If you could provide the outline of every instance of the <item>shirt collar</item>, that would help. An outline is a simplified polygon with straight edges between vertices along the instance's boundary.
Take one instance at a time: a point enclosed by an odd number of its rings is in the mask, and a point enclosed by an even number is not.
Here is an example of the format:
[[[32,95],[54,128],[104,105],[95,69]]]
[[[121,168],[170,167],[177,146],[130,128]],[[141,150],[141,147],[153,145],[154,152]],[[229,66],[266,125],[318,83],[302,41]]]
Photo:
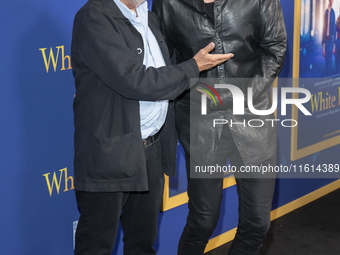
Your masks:
[[[124,16],[129,19],[135,20],[137,18],[135,12],[131,10],[119,0],[113,0],[116,4]],[[145,17],[145,13],[146,15],[148,10],[147,7],[147,1],[145,1],[137,7],[136,10],[139,16],[141,16],[141,15]]]

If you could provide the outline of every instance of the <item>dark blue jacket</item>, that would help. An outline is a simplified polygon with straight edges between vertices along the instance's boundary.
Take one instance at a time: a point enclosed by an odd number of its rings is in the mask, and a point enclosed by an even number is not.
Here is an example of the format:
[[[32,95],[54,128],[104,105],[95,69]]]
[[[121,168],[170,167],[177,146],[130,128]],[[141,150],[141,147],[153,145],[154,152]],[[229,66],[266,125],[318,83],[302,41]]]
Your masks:
[[[74,102],[74,118],[75,132],[74,139],[75,151],[74,164],[75,188],[84,191],[143,191],[148,189],[146,166],[140,128],[139,100],[173,100],[189,87],[189,78],[198,77],[199,73],[195,60],[191,59],[181,64],[174,66],[168,66],[156,69],[151,67],[146,70],[143,64],[143,54],[138,54],[143,47],[143,41],[140,34],[123,14],[112,0],[89,0],[77,13],[74,22],[71,53],[73,70],[75,75],[76,95]],[[162,155],[164,172],[169,175],[173,175],[175,171],[177,138],[174,123],[174,114],[172,104],[169,104],[168,116],[161,132],[161,140],[164,150]],[[149,12],[149,26],[157,40],[167,65],[170,65],[168,50],[158,26],[156,14]]]

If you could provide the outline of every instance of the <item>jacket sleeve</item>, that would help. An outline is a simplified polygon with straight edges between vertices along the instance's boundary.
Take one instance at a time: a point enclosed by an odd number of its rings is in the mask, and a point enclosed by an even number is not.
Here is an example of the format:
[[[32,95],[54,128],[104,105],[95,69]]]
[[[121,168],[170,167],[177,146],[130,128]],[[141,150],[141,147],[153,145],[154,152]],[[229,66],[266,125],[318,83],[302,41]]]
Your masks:
[[[261,8],[261,18],[262,22],[260,46],[261,50],[262,60],[264,73],[266,77],[275,78],[278,76],[283,66],[285,55],[287,42],[287,38],[285,24],[282,11],[279,0],[263,0]]]
[[[142,100],[153,100],[174,99],[189,87],[189,78],[196,77],[199,75],[198,68],[195,60],[193,59],[175,66],[167,66],[159,68],[146,67],[140,63],[135,54],[127,47],[126,42],[111,17],[105,14],[100,10],[95,9],[88,14],[77,14],[74,25],[72,48],[72,58],[76,58],[79,61],[98,77],[105,85],[111,88],[119,94],[129,99]],[[125,29],[130,29],[128,25]]]
[[[254,78],[253,85],[253,101],[263,93],[267,91],[281,71],[283,67],[287,43],[287,37],[284,19],[281,7],[279,0],[261,0],[261,12],[260,16],[261,20],[260,43],[260,52],[262,67],[262,75]]]

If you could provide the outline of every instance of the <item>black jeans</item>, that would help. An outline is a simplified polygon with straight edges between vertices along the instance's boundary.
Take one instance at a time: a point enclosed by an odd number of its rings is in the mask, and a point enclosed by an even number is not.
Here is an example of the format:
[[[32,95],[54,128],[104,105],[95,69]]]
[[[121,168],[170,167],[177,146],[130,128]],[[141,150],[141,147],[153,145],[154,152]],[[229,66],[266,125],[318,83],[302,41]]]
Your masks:
[[[143,192],[85,192],[76,190],[76,197],[79,209],[81,214],[79,220],[75,238],[76,240],[75,255],[111,255],[115,242],[120,219],[124,235],[123,239],[125,255],[147,255],[156,254],[153,245],[157,237],[157,219],[161,204],[164,185],[164,176],[162,168],[161,151],[161,142],[157,140],[154,144],[149,146],[144,149],[148,174],[149,191]]]
[[[239,198],[239,219],[237,233],[229,251],[229,255],[241,255],[249,254],[253,255],[258,254],[270,225],[270,214],[275,183],[275,175],[266,176],[266,178],[259,178],[256,175],[235,173]],[[182,234],[179,244],[178,251],[178,255],[203,255],[206,245],[216,226],[218,221],[223,193],[223,178],[190,178],[190,167],[193,172],[195,166],[186,154],[188,180],[189,212],[186,225]],[[243,164],[241,156],[236,146],[231,133],[228,127],[224,127],[222,133],[218,146],[218,152],[214,161],[221,166],[225,165],[228,157],[232,165],[239,169]],[[262,165],[275,165],[276,161],[276,156],[274,152],[273,156],[263,162]]]

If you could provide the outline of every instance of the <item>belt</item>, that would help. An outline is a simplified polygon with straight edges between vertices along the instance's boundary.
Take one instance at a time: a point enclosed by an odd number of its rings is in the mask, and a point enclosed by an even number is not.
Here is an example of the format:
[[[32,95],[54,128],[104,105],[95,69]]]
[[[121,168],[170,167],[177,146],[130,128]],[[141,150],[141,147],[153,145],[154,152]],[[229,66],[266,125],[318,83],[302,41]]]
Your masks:
[[[158,141],[160,136],[160,132],[156,133],[155,135],[147,137],[147,138],[141,140],[143,140],[143,144],[144,148],[145,148],[153,144]]]

